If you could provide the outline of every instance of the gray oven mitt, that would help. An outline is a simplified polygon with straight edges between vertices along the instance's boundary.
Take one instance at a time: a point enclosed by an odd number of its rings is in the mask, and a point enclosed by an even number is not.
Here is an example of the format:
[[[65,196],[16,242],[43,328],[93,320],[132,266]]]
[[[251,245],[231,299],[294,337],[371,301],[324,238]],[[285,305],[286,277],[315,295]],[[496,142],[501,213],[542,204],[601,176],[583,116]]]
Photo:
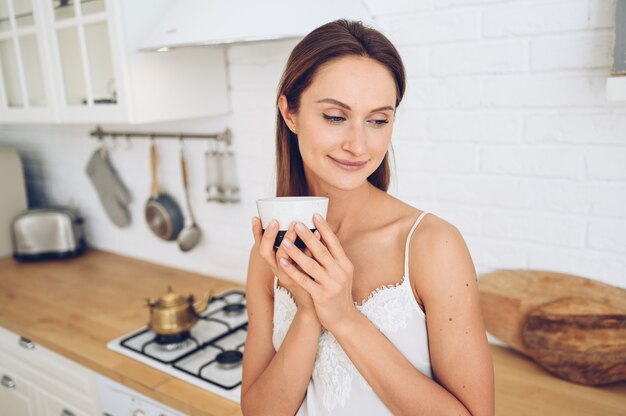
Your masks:
[[[131,218],[127,206],[131,201],[131,195],[111,164],[105,149],[101,148],[95,151],[91,157],[86,167],[86,172],[97,191],[100,200],[107,214],[114,224],[120,227],[124,227],[129,225]]]

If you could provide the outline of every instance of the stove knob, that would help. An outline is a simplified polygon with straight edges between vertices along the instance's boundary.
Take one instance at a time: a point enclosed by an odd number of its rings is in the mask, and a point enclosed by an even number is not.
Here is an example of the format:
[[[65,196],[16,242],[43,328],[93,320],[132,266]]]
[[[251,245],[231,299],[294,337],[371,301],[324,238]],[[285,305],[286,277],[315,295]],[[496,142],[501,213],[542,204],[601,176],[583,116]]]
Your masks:
[[[137,409],[133,411],[132,416],[146,416],[146,415],[144,411],[140,409]]]

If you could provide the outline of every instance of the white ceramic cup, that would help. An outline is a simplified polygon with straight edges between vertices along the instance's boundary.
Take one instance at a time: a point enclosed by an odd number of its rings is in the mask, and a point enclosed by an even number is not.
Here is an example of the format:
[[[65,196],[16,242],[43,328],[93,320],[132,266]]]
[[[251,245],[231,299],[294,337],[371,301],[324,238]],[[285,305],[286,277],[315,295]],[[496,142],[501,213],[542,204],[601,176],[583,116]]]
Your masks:
[[[279,223],[279,231],[274,244],[275,249],[279,246],[290,225],[294,222],[301,222],[313,232],[316,230],[313,220],[313,216],[316,212],[326,219],[328,204],[328,197],[322,197],[304,196],[302,197],[274,197],[258,199],[256,203],[263,230],[267,229],[272,220],[277,220]],[[299,248],[304,248],[305,244],[297,237],[296,244]]]

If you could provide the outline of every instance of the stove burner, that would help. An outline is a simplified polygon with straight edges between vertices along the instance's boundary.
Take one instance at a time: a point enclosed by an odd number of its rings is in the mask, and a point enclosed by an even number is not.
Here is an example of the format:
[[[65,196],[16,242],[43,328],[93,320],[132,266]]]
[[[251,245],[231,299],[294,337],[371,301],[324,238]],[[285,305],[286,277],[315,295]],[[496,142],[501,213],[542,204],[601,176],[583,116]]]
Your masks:
[[[197,324],[187,333],[181,333],[174,335],[158,335],[149,326],[106,344],[111,349],[120,352],[129,357],[137,359],[172,376],[186,380],[190,378],[200,387],[214,392],[235,401],[239,400],[240,395],[238,389],[241,385],[241,373],[244,346],[247,335],[247,309],[245,292],[233,290],[210,300],[210,308],[200,316]]]
[[[158,349],[164,351],[172,351],[184,348],[192,341],[190,338],[190,331],[185,331],[178,334],[170,334],[166,335],[162,334],[157,334],[154,340],[156,344]]]
[[[243,357],[243,355],[240,351],[234,350],[229,350],[219,353],[216,357],[216,361],[219,367],[225,369],[229,369],[234,368],[240,365]]]
[[[246,307],[244,304],[240,303],[238,304],[229,304],[225,305],[222,309],[225,315],[230,316],[236,316],[241,315]]]

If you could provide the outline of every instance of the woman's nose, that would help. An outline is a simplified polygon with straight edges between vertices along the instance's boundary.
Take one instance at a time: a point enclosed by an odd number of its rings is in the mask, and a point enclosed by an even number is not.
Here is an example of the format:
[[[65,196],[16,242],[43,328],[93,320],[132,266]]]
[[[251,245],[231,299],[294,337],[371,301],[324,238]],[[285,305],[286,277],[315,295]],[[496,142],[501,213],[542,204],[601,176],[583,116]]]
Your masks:
[[[359,155],[365,153],[365,149],[366,139],[365,134],[364,127],[354,123],[346,133],[343,144],[342,148],[356,155]]]

